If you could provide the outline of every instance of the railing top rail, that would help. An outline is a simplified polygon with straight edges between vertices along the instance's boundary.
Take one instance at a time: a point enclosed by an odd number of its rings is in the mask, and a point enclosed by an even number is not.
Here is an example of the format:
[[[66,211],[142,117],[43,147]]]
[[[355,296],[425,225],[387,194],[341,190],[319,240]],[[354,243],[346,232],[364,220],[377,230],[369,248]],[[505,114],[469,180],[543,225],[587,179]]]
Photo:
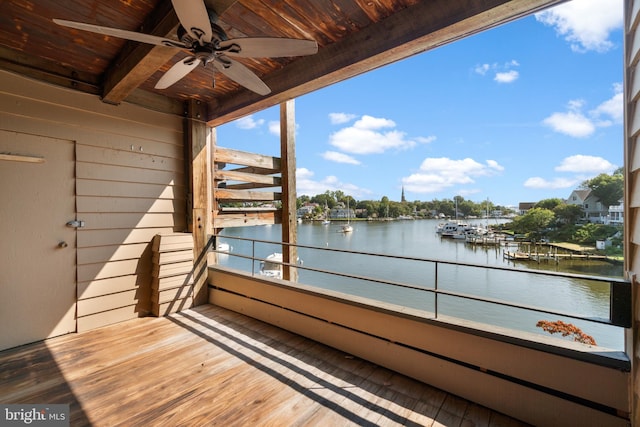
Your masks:
[[[414,261],[429,262],[433,263],[486,269],[501,271],[514,272],[546,276],[559,277],[587,280],[612,283],[630,284],[629,279],[618,277],[602,276],[598,276],[561,272],[521,269],[509,267],[494,266],[482,264],[470,263],[420,257],[399,255],[335,248],[301,244],[297,244],[275,241],[251,238],[237,236],[214,234],[212,238],[217,237],[262,243],[267,244],[290,246],[301,248],[325,251],[346,253],[350,254],[391,258],[396,259]]]

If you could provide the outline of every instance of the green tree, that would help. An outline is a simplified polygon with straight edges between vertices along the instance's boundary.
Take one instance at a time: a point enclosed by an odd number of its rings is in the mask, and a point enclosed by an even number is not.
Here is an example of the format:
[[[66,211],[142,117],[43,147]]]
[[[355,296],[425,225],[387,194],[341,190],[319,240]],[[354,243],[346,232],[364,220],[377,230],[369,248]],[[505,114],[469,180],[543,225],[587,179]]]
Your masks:
[[[564,204],[563,200],[559,198],[551,198],[547,199],[544,199],[536,203],[535,207],[538,208],[542,208],[546,209],[553,210],[557,207]]]
[[[624,178],[621,169],[617,169],[612,175],[605,174],[601,174],[593,178],[582,183],[581,187],[591,189],[594,195],[600,199],[604,209],[608,208],[608,206],[617,205],[619,204],[619,200],[622,198],[624,189]]]
[[[513,228],[516,233],[529,234],[532,238],[539,239],[544,234],[544,230],[551,224],[555,217],[553,211],[542,208],[534,208],[529,210],[522,216],[516,218],[513,222]]]
[[[330,209],[334,207],[337,203],[335,196],[332,192],[328,191],[325,192],[325,193],[314,196],[310,199],[311,202],[320,204],[321,205],[325,206],[325,205]]]
[[[563,203],[552,209],[556,217],[557,222],[561,224],[575,224],[583,215],[583,211],[582,206]]]
[[[304,204],[310,201],[310,197],[307,195],[302,195],[296,198],[298,199],[296,201],[297,209],[301,208]]]

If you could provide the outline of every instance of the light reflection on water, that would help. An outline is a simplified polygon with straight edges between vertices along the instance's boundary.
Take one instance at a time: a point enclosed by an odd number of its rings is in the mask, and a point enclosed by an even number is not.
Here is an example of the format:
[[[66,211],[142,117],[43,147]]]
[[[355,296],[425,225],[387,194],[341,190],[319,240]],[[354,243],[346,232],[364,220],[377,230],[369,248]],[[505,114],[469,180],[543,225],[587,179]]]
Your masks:
[[[303,245],[467,263],[526,269],[543,269],[593,275],[622,276],[622,267],[598,261],[562,260],[558,263],[511,262],[503,259],[502,248],[484,248],[449,239],[442,239],[435,232],[436,220],[415,220],[417,221],[354,222],[354,233],[339,233],[340,223],[335,222],[327,226],[316,223],[298,224],[298,243]],[[607,283],[478,268],[437,263],[438,287],[441,289],[591,317],[609,318],[609,287]],[[436,276],[436,263],[393,259],[300,248],[298,254],[304,266],[398,282],[433,290]],[[300,269],[298,282],[431,312],[435,310],[435,299],[432,293],[341,277]],[[446,315],[541,334],[545,333],[535,326],[538,320],[560,320],[540,313],[440,295],[438,299],[438,315]],[[281,252],[280,245],[257,243],[223,238],[232,246],[232,254],[220,256],[220,264],[258,273],[260,263],[232,256],[236,254],[265,258],[273,252]],[[574,324],[593,337],[599,345],[617,350],[624,349],[623,329],[569,319],[561,319]],[[222,235],[277,241],[281,240],[281,229],[279,225],[224,229]]]

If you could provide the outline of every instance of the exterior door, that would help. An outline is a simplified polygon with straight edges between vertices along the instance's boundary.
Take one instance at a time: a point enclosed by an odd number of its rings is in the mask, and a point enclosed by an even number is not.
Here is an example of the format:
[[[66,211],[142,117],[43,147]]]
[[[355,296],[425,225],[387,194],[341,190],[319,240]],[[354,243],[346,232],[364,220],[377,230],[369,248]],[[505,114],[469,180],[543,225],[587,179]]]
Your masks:
[[[70,141],[0,130],[0,219],[0,350],[75,331],[76,327],[76,230],[66,225],[68,221],[75,219],[75,188],[74,143]],[[35,158],[42,158],[43,162],[29,162]]]

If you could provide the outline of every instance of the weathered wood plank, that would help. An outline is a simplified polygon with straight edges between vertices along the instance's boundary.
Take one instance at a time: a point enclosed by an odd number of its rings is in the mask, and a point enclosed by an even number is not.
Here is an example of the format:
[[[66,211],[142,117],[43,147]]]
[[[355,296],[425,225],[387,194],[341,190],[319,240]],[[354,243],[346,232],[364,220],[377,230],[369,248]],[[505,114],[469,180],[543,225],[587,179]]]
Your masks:
[[[231,171],[243,173],[248,173],[264,175],[269,175],[278,174],[281,172],[280,169],[267,168],[259,167],[254,167],[249,166],[245,167],[240,167],[231,169]]]
[[[204,425],[214,421],[226,425],[361,425],[368,421],[382,425],[429,425],[414,420],[425,420],[424,414],[410,409],[412,398],[427,402],[434,389],[370,363],[256,320],[210,305],[205,305],[163,318],[141,318],[79,334],[72,334],[0,353],[0,401],[15,403],[39,401],[71,403],[72,425],[91,424],[86,420],[98,420],[105,425],[129,424],[133,418],[142,425]],[[80,317],[80,324],[83,329],[95,322],[131,315],[136,307],[126,307],[112,312]],[[468,411],[466,420],[472,425],[474,412]],[[38,366],[38,375],[33,376],[33,366]],[[496,415],[496,420],[511,421]],[[483,425],[484,416],[476,425]]]
[[[184,200],[185,190],[183,186],[178,187],[169,185],[163,185],[136,183],[117,183],[106,181],[99,181],[80,179],[76,179],[76,187],[77,195],[82,196],[115,197],[133,197],[151,199],[167,199],[179,201]]]
[[[170,264],[154,265],[152,271],[152,277],[157,278],[161,278],[175,276],[183,276],[192,273],[194,268],[193,261],[187,261],[185,262],[172,263]]]
[[[155,291],[151,293],[151,301],[156,304],[161,304],[175,300],[182,299],[192,296],[193,289],[192,284],[185,285],[175,288],[168,289]]]
[[[181,158],[170,156],[162,156],[146,153],[137,147],[132,150],[130,146],[123,149],[116,149],[108,147],[93,146],[78,144],[76,158],[77,162],[82,162],[114,165],[165,171],[170,171],[176,173],[183,173],[183,162]],[[177,147],[172,147],[177,152],[181,149]]]
[[[214,219],[216,226],[221,228],[228,227],[253,226],[258,225],[278,224],[281,223],[282,215],[281,210],[276,211],[257,212],[235,213],[230,213],[222,212],[214,213]]]
[[[214,179],[221,180],[239,181],[243,182],[265,184],[269,186],[280,186],[282,181],[280,177],[271,176],[260,174],[251,173],[234,170],[224,171],[226,170],[219,170],[215,172]]]
[[[179,275],[177,276],[173,276],[158,278],[156,277],[151,279],[152,292],[159,292],[164,290],[171,289],[184,286],[193,284],[193,279],[192,275]]]
[[[77,248],[90,247],[102,245],[116,245],[123,244],[146,243],[151,242],[155,235],[161,233],[173,232],[175,227],[159,227],[155,228],[134,229],[132,230],[126,229],[96,230],[78,229],[77,236]],[[183,229],[187,226],[184,221],[175,229]]]
[[[181,200],[122,197],[76,196],[76,211],[79,213],[97,212],[106,213],[168,213],[175,212],[185,216],[186,212],[185,206]]]
[[[278,192],[261,191],[239,190],[216,189],[214,193],[217,200],[242,201],[270,201],[281,200],[282,194]]]
[[[85,221],[85,230],[96,229],[109,229],[113,228],[126,229],[160,227],[176,227],[183,219],[179,212],[173,213],[84,213],[81,219]]]
[[[262,184],[246,183],[244,184],[228,184],[222,188],[225,188],[231,190],[248,190],[266,188],[273,188],[274,186],[275,185],[267,184]]]
[[[280,171],[280,159],[276,157],[247,152],[221,147],[216,147],[214,161],[217,163],[223,163],[254,167],[276,171]]]
[[[193,261],[193,248],[188,248],[190,249],[178,251],[156,252],[152,255],[152,260],[154,263],[163,264],[175,263],[178,262]]]
[[[138,244],[124,245],[96,246],[96,247],[78,249],[77,254],[77,262],[79,265],[84,264],[88,264],[100,262],[117,261],[139,258],[149,249],[149,243],[136,243]]]
[[[98,161],[105,159],[91,158],[88,155],[85,162],[77,162],[76,167],[76,177],[84,179],[103,180],[121,182],[125,182],[155,184],[184,186],[184,177],[182,169],[175,171],[164,169],[141,169],[134,166],[130,166],[111,164],[105,164]]]
[[[126,291],[138,288],[149,283],[151,279],[151,274],[149,271],[145,276],[141,277],[136,275],[128,275],[111,278],[94,280],[79,282],[77,286],[78,299],[86,299],[114,293]]]

